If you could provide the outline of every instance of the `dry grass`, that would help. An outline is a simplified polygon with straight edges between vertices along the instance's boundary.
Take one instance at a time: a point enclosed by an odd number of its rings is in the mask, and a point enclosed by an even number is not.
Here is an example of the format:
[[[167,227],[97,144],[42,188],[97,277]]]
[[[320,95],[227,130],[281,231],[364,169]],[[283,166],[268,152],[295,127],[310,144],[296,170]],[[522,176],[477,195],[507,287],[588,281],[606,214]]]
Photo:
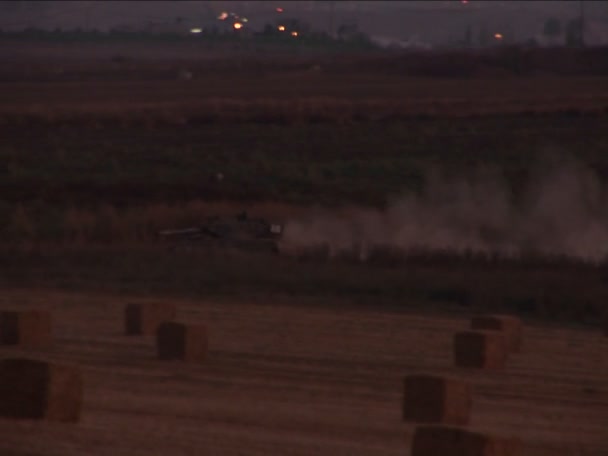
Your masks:
[[[47,355],[48,361],[81,364],[85,383],[83,415],[78,427],[0,420],[0,453],[29,452],[39,456],[122,455],[137,456],[219,454],[223,456],[250,455],[337,456],[409,455],[414,427],[403,423],[400,403],[403,393],[403,377],[423,371],[436,376],[453,376],[452,334],[469,323],[469,314],[460,316],[352,307],[351,300],[268,296],[238,300],[173,299],[185,321],[208,323],[210,346],[205,364],[166,363],[157,359],[153,340],[127,337],[121,332],[123,302],[145,297],[138,295],[75,294],[40,290],[3,290],[0,304],[17,304],[25,309],[48,303],[58,317],[57,346]],[[527,325],[527,350],[508,365],[508,375],[486,371],[462,372],[462,379],[474,385],[475,393],[470,428],[485,435],[514,436],[523,442],[522,456],[570,456],[577,453],[589,456],[604,456],[608,451],[605,430],[608,414],[606,338],[598,331],[531,324]],[[17,356],[18,351],[2,348],[1,355]]]
[[[308,98],[291,100],[257,99],[244,101],[239,99],[213,99],[194,102],[117,102],[101,101],[95,104],[78,102],[68,104],[64,101],[41,108],[28,106],[27,102],[12,106],[4,105],[0,112],[0,124],[25,126],[29,123],[38,124],[57,125],[65,123],[89,125],[118,124],[125,128],[134,127],[152,129],[162,125],[172,125],[232,123],[301,124],[326,122],[340,124],[371,121],[392,121],[422,118],[453,118],[527,114],[525,115],[564,114],[575,116],[588,115],[604,115],[608,109],[608,93],[598,93],[594,95],[568,95],[559,97],[533,96],[472,99],[431,98],[427,99],[373,99],[354,101],[337,98]]]
[[[46,245],[33,242],[28,245],[0,249],[1,286],[57,287],[67,290],[123,291],[147,295],[152,302],[176,295],[194,297],[223,296],[259,296],[276,293],[317,297],[346,297],[365,305],[407,309],[415,307],[446,308],[465,310],[471,314],[480,313],[512,314],[554,322],[600,326],[601,316],[606,310],[605,267],[568,262],[534,259],[502,261],[498,260],[445,255],[441,253],[400,258],[398,262],[367,263],[320,259],[296,259],[281,255],[247,253],[226,249],[203,247],[173,251],[161,244],[136,245],[128,244]]]
[[[210,64],[191,57],[179,63],[161,57],[156,61],[139,61],[125,67],[113,65],[101,59],[96,62],[84,59],[59,66],[65,70],[58,74],[52,66],[34,57],[16,61],[12,68],[0,72],[6,82],[0,110],[0,123],[46,122],[52,124],[67,122],[101,124],[108,122],[152,128],[160,124],[175,125],[232,122],[288,123],[329,122],[337,123],[386,120],[424,116],[455,117],[498,114],[564,112],[579,113],[604,112],[608,105],[608,94],[605,76],[582,76],[575,72],[566,77],[550,73],[529,74],[524,77],[496,76],[449,74],[450,66],[458,66],[464,55],[430,54],[366,58],[334,56],[322,64],[323,72],[303,71],[321,62],[303,58],[292,59],[278,56],[274,62],[252,59],[243,61],[244,67],[236,70],[234,59],[229,56]],[[447,74],[430,77],[399,67],[399,62],[408,61],[415,66],[434,59],[441,63]],[[177,80],[177,75],[185,66],[194,74],[194,79],[186,82]],[[597,66],[601,52],[588,59],[587,66]],[[583,61],[575,55],[570,60],[573,66]]]
[[[443,456],[447,455],[454,456],[521,456],[521,443],[515,439],[491,436],[463,429],[437,426],[423,426],[416,429],[413,440],[411,456]]]

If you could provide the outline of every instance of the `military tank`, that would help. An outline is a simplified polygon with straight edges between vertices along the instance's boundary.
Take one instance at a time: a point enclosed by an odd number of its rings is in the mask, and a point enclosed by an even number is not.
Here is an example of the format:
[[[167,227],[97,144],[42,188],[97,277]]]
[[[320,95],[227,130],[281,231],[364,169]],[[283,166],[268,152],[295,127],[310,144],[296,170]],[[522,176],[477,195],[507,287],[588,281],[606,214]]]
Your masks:
[[[283,225],[276,223],[272,223],[262,218],[249,217],[245,211],[234,216],[214,216],[206,217],[199,226],[177,229],[169,229],[158,232],[159,237],[163,240],[170,243],[170,249],[175,250],[184,248],[188,250],[198,247],[209,247],[232,248],[248,251],[268,252],[279,253],[279,242],[283,233]]]

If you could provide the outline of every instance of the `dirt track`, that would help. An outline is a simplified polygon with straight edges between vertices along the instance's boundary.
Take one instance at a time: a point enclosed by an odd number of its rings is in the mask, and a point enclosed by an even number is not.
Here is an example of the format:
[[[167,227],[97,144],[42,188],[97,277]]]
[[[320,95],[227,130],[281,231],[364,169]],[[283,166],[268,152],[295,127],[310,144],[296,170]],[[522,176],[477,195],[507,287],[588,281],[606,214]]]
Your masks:
[[[595,331],[526,326],[524,353],[512,357],[506,373],[480,373],[451,368],[451,336],[455,330],[467,327],[467,316],[416,315],[330,306],[306,306],[281,299],[258,302],[223,303],[179,301],[179,318],[209,324],[211,350],[207,364],[195,365],[156,361],[152,339],[122,336],[122,311],[126,298],[75,294],[6,291],[0,299],[1,308],[48,306],[55,317],[56,345],[46,356],[52,359],[78,363],[85,371],[85,405],[81,422],[77,425],[0,420],[0,454],[4,456],[81,455],[356,455],[407,455],[413,428],[400,420],[401,383],[403,375],[422,372],[451,374],[469,379],[474,385],[473,428],[522,438],[527,456],[572,455],[608,455],[608,339]],[[0,357],[20,353],[3,347]]]

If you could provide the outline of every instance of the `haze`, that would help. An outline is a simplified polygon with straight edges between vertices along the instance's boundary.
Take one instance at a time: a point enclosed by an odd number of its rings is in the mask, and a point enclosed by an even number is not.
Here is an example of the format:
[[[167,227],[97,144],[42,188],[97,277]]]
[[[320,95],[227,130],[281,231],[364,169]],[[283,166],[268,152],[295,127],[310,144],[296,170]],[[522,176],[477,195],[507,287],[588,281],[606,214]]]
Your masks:
[[[470,1],[465,4],[456,0],[441,1],[339,1],[316,1],[282,2],[276,1],[124,1],[118,2],[84,1],[4,1],[0,6],[0,29],[5,30],[16,30],[28,28],[61,29],[94,29],[105,31],[118,26],[136,28],[143,28],[152,24],[174,23],[178,17],[185,24],[212,24],[223,10],[249,16],[252,29],[262,29],[265,24],[277,20],[276,7],[283,7],[285,16],[295,17],[309,23],[314,29],[327,31],[342,24],[357,24],[360,30],[373,36],[382,36],[395,39],[415,39],[435,44],[461,38],[467,27],[477,28],[482,27],[497,32],[510,34],[514,41],[523,41],[538,34],[547,18],[555,18],[565,21],[579,17],[581,2],[565,1]],[[590,33],[603,43],[608,40],[608,1],[584,1],[584,8]]]

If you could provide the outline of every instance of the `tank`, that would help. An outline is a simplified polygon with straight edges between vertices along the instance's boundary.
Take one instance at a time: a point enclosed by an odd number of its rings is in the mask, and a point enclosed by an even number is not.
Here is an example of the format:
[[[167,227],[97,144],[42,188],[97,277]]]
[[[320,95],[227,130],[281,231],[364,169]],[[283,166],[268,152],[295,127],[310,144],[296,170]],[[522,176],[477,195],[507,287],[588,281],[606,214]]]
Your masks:
[[[283,225],[270,222],[262,218],[249,217],[246,212],[233,216],[213,216],[204,218],[199,226],[179,229],[172,229],[162,230],[158,234],[161,239],[170,243],[171,249],[177,249],[181,247],[194,248],[198,246],[204,246],[228,248],[235,248],[241,250],[279,253],[278,245],[283,233]]]

